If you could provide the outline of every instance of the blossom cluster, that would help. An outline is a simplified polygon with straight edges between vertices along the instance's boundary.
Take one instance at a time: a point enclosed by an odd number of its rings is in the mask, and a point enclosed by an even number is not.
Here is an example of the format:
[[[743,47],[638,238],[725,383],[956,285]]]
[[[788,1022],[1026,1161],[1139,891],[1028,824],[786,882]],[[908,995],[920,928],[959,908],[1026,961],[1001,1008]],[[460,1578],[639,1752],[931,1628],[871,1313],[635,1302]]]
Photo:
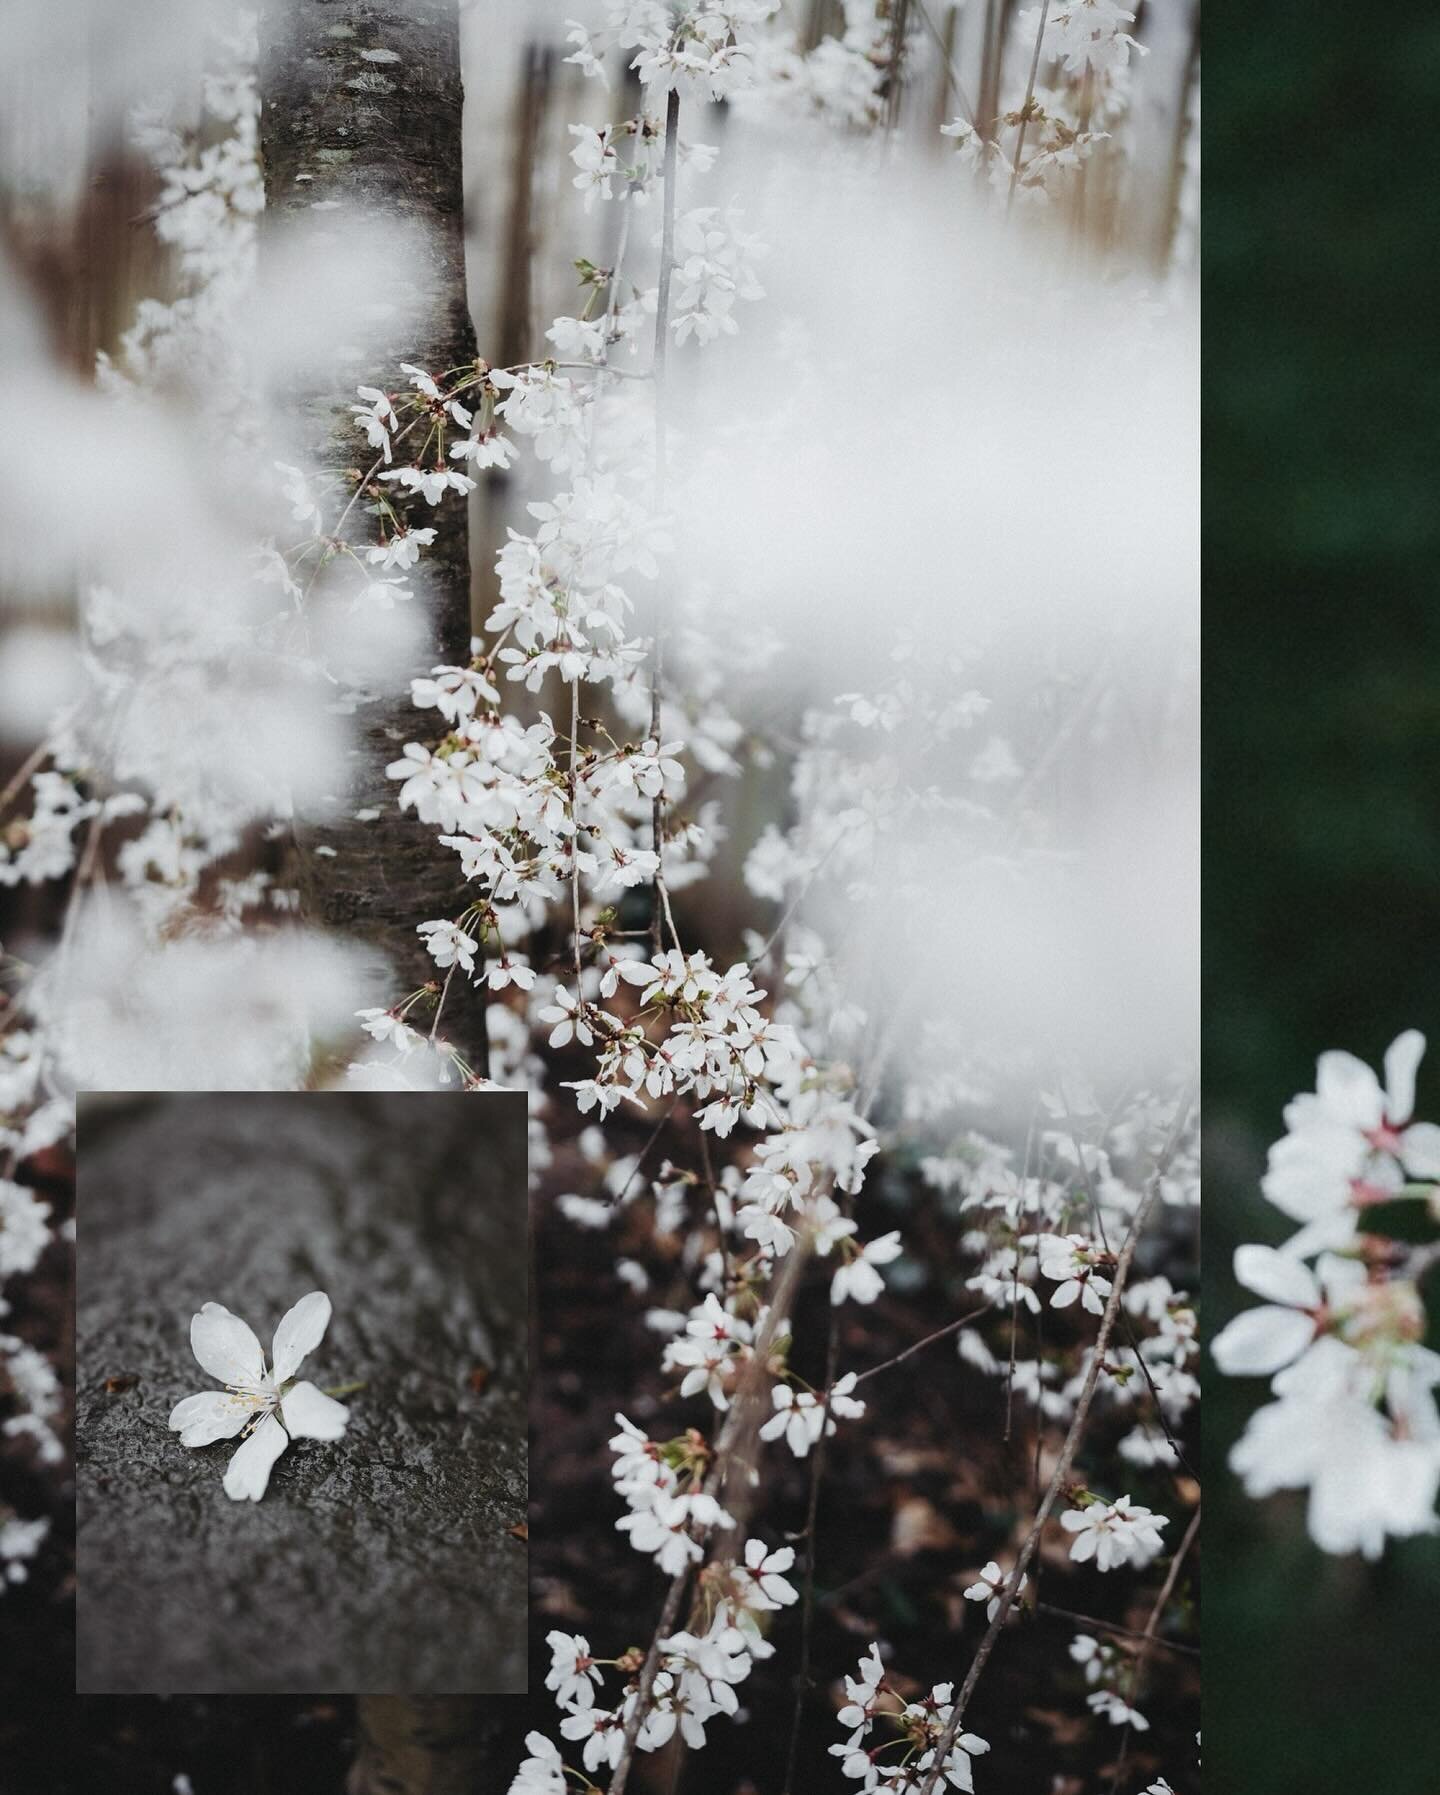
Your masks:
[[[944,1739],[953,1709],[953,1684],[936,1684],[922,1701],[905,1702],[890,1688],[878,1648],[872,1645],[853,1677],[845,1677],[846,1702],[836,1717],[849,1736],[829,1749],[841,1762],[842,1775],[857,1781],[861,1790],[919,1791],[928,1785],[938,1764],[942,1786],[974,1795],[972,1760],[990,1750],[988,1742],[971,1732],[961,1732],[948,1745]],[[899,1749],[899,1757],[884,1755]]]
[[[735,1689],[747,1678],[755,1662],[774,1653],[766,1635],[771,1615],[797,1601],[799,1595],[785,1574],[795,1562],[792,1548],[770,1549],[760,1538],[748,1539],[739,1560],[716,1559],[707,1567],[703,1611],[692,1624],[660,1640],[658,1666],[638,1728],[636,1744],[643,1751],[657,1750],[678,1734],[692,1750],[704,1747],[706,1725],[719,1715],[733,1716],[739,1707]],[[560,1733],[578,1743],[585,1771],[616,1767],[627,1728],[639,1705],[638,1663],[629,1655],[619,1660],[597,1661],[585,1637],[552,1630],[547,1637],[553,1660],[545,1680],[562,1714]],[[703,1555],[694,1533],[730,1521],[705,1493],[674,1494],[674,1469],[622,1418],[622,1432],[615,1442],[617,1483],[655,1492],[629,1517],[644,1516],[655,1533],[668,1536],[660,1551],[671,1551],[677,1564]],[[531,1748],[542,1766],[559,1765],[558,1751],[541,1735],[531,1735]],[[615,1670],[623,1681],[614,1706],[601,1702],[606,1670]],[[531,1788],[523,1767],[511,1789]]]
[[[1311,1537],[1325,1551],[1379,1557],[1387,1539],[1435,1532],[1440,1481],[1440,1415],[1434,1390],[1440,1382],[1440,1290],[1433,1278],[1440,1233],[1440,1126],[1414,1119],[1416,1073],[1426,1045],[1423,1035],[1411,1029],[1397,1037],[1385,1054],[1383,1079],[1349,1052],[1328,1052],[1319,1057],[1315,1090],[1296,1097],[1285,1109],[1286,1133],[1272,1146],[1261,1189],[1272,1206],[1299,1227],[1280,1247],[1245,1244],[1234,1255],[1236,1281],[1264,1301],[1233,1318],[1211,1343],[1214,1361],[1225,1374],[1270,1378],[1273,1398],[1253,1414],[1230,1460],[1254,1497],[1292,1488],[1308,1491],[1307,1522]]]
[[[942,135],[955,140],[958,159],[1006,199],[1041,207],[1074,195],[1079,184],[1122,144],[1131,120],[1132,96],[1129,78],[1132,60],[1146,51],[1127,28],[1136,24],[1136,13],[1111,0],[1070,0],[1065,4],[1027,8],[1015,17],[1018,36],[1035,58],[1035,71],[1019,104],[1006,108],[993,122],[962,115],[941,127]]]

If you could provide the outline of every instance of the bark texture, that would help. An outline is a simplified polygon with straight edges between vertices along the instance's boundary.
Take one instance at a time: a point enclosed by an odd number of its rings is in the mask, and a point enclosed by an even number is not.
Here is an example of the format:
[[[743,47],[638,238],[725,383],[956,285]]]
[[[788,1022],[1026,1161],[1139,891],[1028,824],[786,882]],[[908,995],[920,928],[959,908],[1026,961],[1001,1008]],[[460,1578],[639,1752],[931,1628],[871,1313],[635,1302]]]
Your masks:
[[[300,446],[315,464],[344,472],[374,460],[347,413],[357,382],[403,387],[402,360],[441,374],[475,358],[475,344],[466,302],[461,144],[462,101],[456,0],[398,0],[386,6],[340,0],[271,0],[263,16],[261,46],[262,141],[269,230],[376,222],[414,235],[358,365],[353,341],[337,342],[333,365],[315,369],[307,391],[295,397]],[[435,663],[467,660],[471,629],[465,505],[451,493],[433,518],[440,531],[414,582],[430,609],[431,645],[387,673],[384,692],[355,714],[354,781],[327,815],[308,818],[300,829],[302,889],[311,918],[383,953],[405,992],[433,978],[435,969],[414,931],[417,921],[458,914],[466,899],[457,856],[435,842],[435,831],[395,809],[396,786],[383,771],[417,733],[419,719],[408,698],[409,680]],[[442,1032],[484,1072],[484,1004],[480,994],[457,982],[446,1008]],[[361,502],[352,510],[343,534],[351,541],[374,541],[374,520]],[[381,813],[371,821],[355,821],[356,810]]]

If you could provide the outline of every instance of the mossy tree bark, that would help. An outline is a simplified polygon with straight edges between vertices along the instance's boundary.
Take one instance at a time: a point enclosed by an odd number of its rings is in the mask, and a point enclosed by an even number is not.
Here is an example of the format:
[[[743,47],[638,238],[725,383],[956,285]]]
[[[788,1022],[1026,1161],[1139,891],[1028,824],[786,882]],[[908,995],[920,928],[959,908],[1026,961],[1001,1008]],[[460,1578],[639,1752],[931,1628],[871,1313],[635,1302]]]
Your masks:
[[[389,226],[414,244],[395,283],[404,303],[377,308],[373,366],[357,371],[352,344],[337,341],[332,365],[315,367],[291,402],[299,445],[315,465],[335,471],[350,491],[357,461],[371,461],[347,411],[357,379],[395,388],[402,360],[442,373],[474,359],[475,343],[466,301],[461,143],[462,100],[457,0],[394,0],[384,7],[345,0],[268,0],[261,27],[262,141],[269,231],[282,231],[322,205],[318,223]],[[427,827],[398,811],[384,768],[417,733],[408,681],[440,661],[467,661],[471,628],[465,503],[452,493],[440,507],[438,537],[421,568],[430,607],[431,640],[413,665],[390,668],[383,693],[357,710],[355,777],[331,815],[309,818],[299,830],[302,896],[311,919],[385,955],[404,994],[431,979],[436,971],[414,929],[419,920],[458,915],[466,900],[457,857]],[[477,1071],[486,1072],[483,995],[459,983],[447,1003],[441,1030]],[[347,538],[373,540],[374,519],[360,503],[346,521]],[[379,811],[370,821],[356,820],[356,811]]]

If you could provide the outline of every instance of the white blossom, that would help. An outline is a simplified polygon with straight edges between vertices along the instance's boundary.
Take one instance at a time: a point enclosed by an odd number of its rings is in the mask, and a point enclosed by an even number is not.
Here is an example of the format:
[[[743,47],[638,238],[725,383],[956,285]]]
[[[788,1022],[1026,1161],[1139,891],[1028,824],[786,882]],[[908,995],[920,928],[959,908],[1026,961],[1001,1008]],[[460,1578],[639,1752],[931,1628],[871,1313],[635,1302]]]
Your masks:
[[[299,1367],[322,1340],[332,1312],[329,1297],[317,1290],[300,1299],[282,1318],[275,1331],[269,1368],[259,1341],[246,1323],[221,1305],[208,1301],[191,1320],[191,1347],[200,1366],[224,1386],[224,1392],[206,1392],[185,1398],[172,1409],[168,1424],[185,1447],[198,1448],[241,1434],[243,1442],[230,1461],[223,1481],[226,1495],[235,1500],[260,1500],[266,1491],[273,1466],[292,1438],[339,1440],[348,1425],[349,1410],[310,1382],[294,1380]]]

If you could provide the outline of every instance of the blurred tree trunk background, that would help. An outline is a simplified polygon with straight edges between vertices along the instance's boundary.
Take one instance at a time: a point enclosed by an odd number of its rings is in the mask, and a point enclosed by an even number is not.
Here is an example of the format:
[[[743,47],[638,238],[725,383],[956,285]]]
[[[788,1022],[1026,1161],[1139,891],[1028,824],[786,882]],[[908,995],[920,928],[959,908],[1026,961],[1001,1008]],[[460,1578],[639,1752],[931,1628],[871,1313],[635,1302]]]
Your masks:
[[[410,0],[384,9],[316,0],[273,0],[262,15],[260,81],[267,241],[280,244],[287,225],[323,206],[329,219],[392,230],[413,265],[394,270],[406,302],[376,324],[375,365],[357,369],[351,345],[336,342],[331,363],[312,368],[308,391],[293,394],[295,436],[308,464],[340,474],[342,494],[374,454],[360,440],[346,409],[358,380],[394,389],[404,360],[441,375],[475,359],[475,342],[466,298],[461,126],[463,100],[457,0]],[[458,859],[426,828],[398,810],[384,770],[416,732],[406,676],[427,673],[434,660],[465,664],[471,635],[469,557],[464,505],[450,499],[439,514],[437,540],[426,558],[432,646],[356,713],[357,760],[354,781],[331,815],[301,830],[301,892],[309,917],[383,953],[395,971],[395,998],[433,979],[436,970],[414,929],[418,919],[456,916],[466,903]],[[478,1073],[487,1071],[483,997],[461,989],[445,1010],[443,1031]],[[358,505],[346,528],[352,537],[370,536],[368,514]],[[356,811],[379,811],[368,821],[356,820]]]

